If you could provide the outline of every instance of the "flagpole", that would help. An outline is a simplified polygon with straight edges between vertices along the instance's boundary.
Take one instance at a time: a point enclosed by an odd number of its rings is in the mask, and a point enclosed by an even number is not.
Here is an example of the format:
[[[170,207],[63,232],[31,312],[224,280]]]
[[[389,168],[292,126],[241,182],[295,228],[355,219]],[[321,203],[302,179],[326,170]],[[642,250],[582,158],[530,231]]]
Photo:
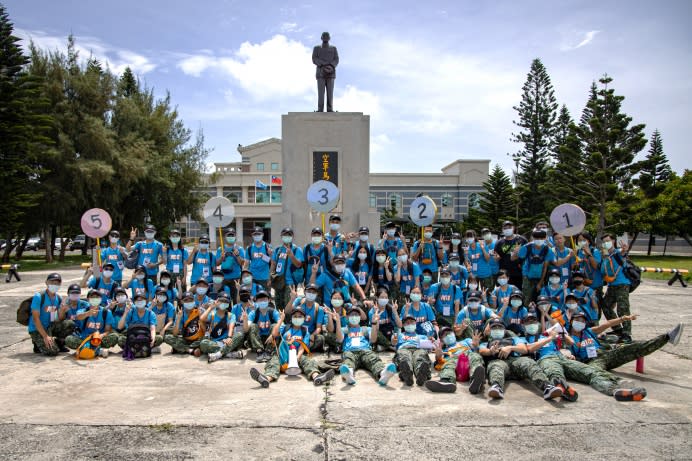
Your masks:
[[[272,177],[270,174],[269,189],[270,194],[269,198],[269,202],[271,205],[272,201]]]

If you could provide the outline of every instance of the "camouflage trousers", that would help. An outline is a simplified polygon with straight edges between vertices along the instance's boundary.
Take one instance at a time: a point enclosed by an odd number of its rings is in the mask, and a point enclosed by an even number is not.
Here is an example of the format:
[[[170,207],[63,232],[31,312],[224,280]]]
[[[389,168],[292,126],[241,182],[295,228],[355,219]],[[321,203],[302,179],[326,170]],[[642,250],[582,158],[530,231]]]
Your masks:
[[[600,349],[598,357],[587,363],[590,365],[605,370],[609,370],[617,368],[638,358],[651,354],[668,343],[669,339],[668,334],[663,334],[647,341],[639,341],[623,345],[611,350],[602,352]]]
[[[519,357],[510,357],[504,360],[496,359],[489,362],[487,369],[490,385],[496,384],[504,389],[505,379],[509,378],[530,380],[536,388],[543,390],[548,383],[548,378],[539,365],[532,359],[525,356]]]
[[[275,348],[271,343],[265,344],[266,339],[271,336],[271,332],[266,335],[261,335],[258,325],[254,323],[250,325],[249,338],[250,343],[251,347],[255,352],[262,351],[271,351]]]
[[[317,363],[314,359],[303,354],[298,361],[299,366],[304,374],[309,378],[315,373],[319,373],[319,369]],[[264,370],[265,375],[276,380],[280,374],[280,363],[278,354],[275,352],[272,356],[269,362],[266,363]]]
[[[423,349],[401,348],[396,351],[393,361],[400,370],[401,363],[406,362],[411,370],[417,375],[421,367],[426,361],[430,366],[430,359],[427,350]],[[428,373],[427,379],[430,379],[430,373]]]
[[[100,348],[108,349],[118,344],[119,335],[116,333],[112,332],[103,334]],[[84,340],[80,337],[76,335],[72,334],[65,338],[65,344],[69,349],[76,350],[81,345]]]
[[[282,283],[283,287],[280,289],[274,288],[274,302],[275,306],[278,311],[283,311],[286,305],[290,299],[290,291],[291,285],[286,284]]]
[[[456,380],[456,369],[459,356],[454,356],[445,362],[439,374],[440,380],[454,383]],[[468,356],[469,362],[469,371],[471,377],[475,369],[480,366],[484,366],[484,362],[482,356],[475,352],[463,352]]]
[[[33,344],[42,354],[48,356],[56,356],[59,352],[60,349],[55,340],[62,341],[68,336],[74,333],[75,326],[73,320],[64,320],[50,323],[46,330],[47,336],[54,338],[54,341],[51,347],[47,346],[39,332],[37,331],[29,333]]]
[[[214,353],[220,351],[222,355],[225,355],[232,351],[233,343],[225,344],[222,340],[218,341],[207,338],[205,338],[200,341],[199,348],[202,354],[207,354]]]
[[[521,286],[521,290],[524,297],[524,302],[527,306],[531,301],[535,301],[539,290],[538,290],[537,286],[540,281],[539,279],[530,279],[527,277],[523,277],[523,281]]]
[[[384,364],[377,354],[371,350],[367,349],[368,350],[360,350],[346,351],[342,354],[343,364],[354,370],[360,369],[364,369],[371,372],[375,379],[379,379],[381,373],[385,366]]]
[[[618,386],[621,379],[613,374],[600,368],[574,360],[566,359],[561,353],[558,360],[566,379],[589,385],[596,390],[607,395],[612,396],[614,391]]]
[[[192,349],[196,349],[200,347],[201,340],[191,341],[187,341],[180,335],[167,334],[164,338],[163,341],[170,346],[174,351],[179,353],[186,354]]]
[[[117,344],[122,348],[124,348],[126,343],[127,335],[128,334],[124,333],[119,335]],[[164,337],[160,335],[156,334],[154,338],[154,347],[157,347],[161,345],[164,341]],[[170,335],[165,335],[168,336]],[[187,353],[187,348],[186,351]]]
[[[621,285],[619,286],[608,286],[603,302],[603,315],[609,320],[617,317],[621,317],[626,315],[630,315],[629,286],[627,285]],[[631,321],[626,321],[620,325],[613,327],[613,331],[620,333],[624,333],[631,336]]]
[[[450,309],[451,315],[445,316],[440,312],[436,312],[436,320],[439,327],[441,328],[445,326],[449,327],[453,327],[455,322],[456,316],[454,313],[454,309],[453,305]]]

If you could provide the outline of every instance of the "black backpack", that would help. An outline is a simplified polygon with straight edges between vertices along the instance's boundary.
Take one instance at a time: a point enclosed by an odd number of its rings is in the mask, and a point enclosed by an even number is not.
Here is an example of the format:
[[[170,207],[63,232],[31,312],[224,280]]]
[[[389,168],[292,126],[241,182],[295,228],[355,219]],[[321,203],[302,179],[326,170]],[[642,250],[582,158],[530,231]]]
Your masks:
[[[125,267],[129,269],[136,269],[139,258],[139,249],[134,248],[127,256],[127,257],[124,262]]]
[[[637,266],[630,260],[628,256],[622,257],[619,253],[615,252],[614,256],[616,260],[622,267],[622,271],[625,276],[630,282],[629,293],[633,292],[641,283],[641,268]]]
[[[33,296],[23,300],[20,304],[17,310],[16,316],[16,320],[19,324],[24,326],[28,326],[31,316],[31,305],[33,301]],[[45,301],[45,298],[47,295],[45,291],[41,293],[40,306],[42,307]],[[57,294],[56,296],[58,300],[58,306],[62,303],[61,299]]]
[[[151,356],[151,332],[149,326],[141,324],[135,324],[128,327],[126,334],[126,340],[122,355],[125,360],[132,360],[136,358],[143,358]]]

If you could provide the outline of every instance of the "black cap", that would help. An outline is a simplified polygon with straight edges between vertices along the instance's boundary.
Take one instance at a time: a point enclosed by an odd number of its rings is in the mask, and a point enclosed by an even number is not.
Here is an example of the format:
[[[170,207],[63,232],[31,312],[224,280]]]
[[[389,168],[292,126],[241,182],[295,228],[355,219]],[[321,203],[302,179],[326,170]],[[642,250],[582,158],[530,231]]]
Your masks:
[[[438,338],[444,338],[448,333],[453,332],[453,329],[450,327],[445,326],[445,327],[440,328],[438,336],[440,337]]]
[[[157,295],[160,294],[166,294],[167,296],[167,289],[164,287],[160,286],[156,288],[155,292]]]
[[[444,274],[448,274],[451,275],[450,269],[446,266],[444,266],[440,269],[439,273],[440,275]]]
[[[213,276],[217,275],[224,276],[223,271],[219,270],[214,270],[212,273]]]
[[[258,234],[262,234],[264,233],[262,228],[257,226],[253,228],[252,235]]]
[[[94,289],[90,289],[88,292],[87,297],[88,298],[95,296],[101,297],[102,296],[100,292],[98,290]]]
[[[145,231],[151,230],[155,231],[157,230],[155,226],[152,224],[147,224],[145,227]]]
[[[209,283],[206,279],[202,278],[201,278],[194,284],[196,285],[200,284],[200,283],[208,286],[209,284]]]
[[[532,237],[534,238],[541,239],[545,239],[547,236],[547,234],[545,230],[534,230],[532,233]]]
[[[449,254],[448,258],[450,261],[453,260],[460,260],[460,256],[458,253],[454,252]]]
[[[568,300],[566,299],[571,298],[575,300],[578,300],[578,298],[575,294],[571,293],[569,293],[565,296],[565,300]]]
[[[304,316],[305,316],[305,312],[303,308],[301,306],[298,306],[294,307],[292,312],[291,315],[293,316],[297,313],[299,313]]]
[[[289,235],[293,236],[294,234],[293,229],[289,227],[286,227],[281,230],[281,235]]]
[[[115,267],[112,263],[108,262],[107,262],[102,265],[103,270],[104,270],[109,267],[112,269],[116,268]]]
[[[369,235],[369,228],[366,226],[361,226],[359,229],[359,233],[368,233]]]
[[[550,297],[546,295],[541,295],[537,297],[537,301],[536,302],[537,304],[546,303],[551,303]]]
[[[264,290],[260,290],[256,293],[255,298],[255,299],[264,298],[268,298],[270,297],[268,293]]]
[[[141,265],[137,265],[134,270],[134,272],[138,272],[141,271],[146,273],[146,269],[145,266]]]
[[[340,261],[345,262],[345,257],[342,255],[335,255],[332,260],[333,262]]]
[[[119,238],[120,236],[119,232],[116,230],[112,230],[109,232],[109,236],[111,237],[115,237]]]
[[[556,268],[552,268],[548,271],[547,276],[554,275],[560,276],[560,270]]]
[[[202,234],[201,236],[200,234],[199,240],[200,244],[203,240],[206,241],[208,243],[210,240],[209,235],[207,234]]]
[[[60,274],[55,272],[47,275],[46,281],[55,281],[62,282],[62,278]]]
[[[314,227],[311,231],[311,235],[316,234],[323,235],[323,232],[321,228],[319,227]]]
[[[514,223],[511,221],[507,220],[503,222],[502,227],[514,226]]]
[[[396,227],[395,223],[391,221],[389,221],[385,224],[385,228],[392,228]]]
[[[190,290],[186,291],[182,294],[181,299],[194,299],[194,295]]]
[[[228,294],[224,291],[223,291],[218,295],[217,300],[223,300],[230,301]]]
[[[480,291],[474,290],[473,291],[469,291],[467,295],[467,300],[474,299],[480,300],[482,298],[482,294]]]
[[[583,272],[578,270],[574,270],[576,271],[572,271],[571,275],[573,279],[577,277],[582,278],[582,279],[586,277],[585,276]]]
[[[139,292],[134,295],[133,300],[135,300],[139,298],[147,300],[146,299],[146,295],[143,293]]]
[[[313,290],[318,291],[319,289],[320,288],[316,285],[317,284],[311,283],[306,286],[305,285],[305,290]]]
[[[451,238],[452,238],[456,237],[461,238],[461,234],[458,232],[453,232],[450,237]]]
[[[71,293],[81,293],[81,288],[79,284],[70,284],[67,290],[68,294]]]
[[[236,230],[234,228],[230,228],[226,230],[225,235],[228,236],[228,235],[235,236],[236,234]]]
[[[480,233],[482,234],[487,233],[491,233],[491,230],[487,228],[482,228]]]
[[[357,305],[351,305],[351,306],[347,308],[347,315],[354,311],[360,313],[359,309],[355,306]]]
[[[169,233],[169,235],[181,235],[181,233],[179,229],[173,228]]]
[[[538,318],[535,312],[533,311],[529,311],[526,316],[523,320],[523,323],[526,323],[531,320],[538,320]]]
[[[341,222],[341,217],[338,215],[331,215],[329,219],[330,223],[332,221],[337,221]]]
[[[243,292],[250,293],[251,293],[251,287],[250,287],[247,285],[241,285],[239,288],[239,293]]]
[[[586,317],[585,313],[579,310],[577,310],[577,311],[573,313],[571,318],[573,322],[573,320],[577,317],[580,317],[586,319]]]
[[[166,270],[162,270],[160,273],[160,277],[163,277],[165,275],[169,277],[170,279],[171,274]]]
[[[512,298],[518,298],[522,300],[523,300],[524,297],[522,292],[516,290],[512,292],[509,297]]]
[[[496,317],[491,319],[490,320],[488,324],[489,324],[490,328],[492,328],[495,326],[505,326],[503,320],[499,318]]]
[[[409,319],[416,320],[415,315],[414,317],[411,313],[404,315],[403,319],[402,317],[402,322],[404,322]]]

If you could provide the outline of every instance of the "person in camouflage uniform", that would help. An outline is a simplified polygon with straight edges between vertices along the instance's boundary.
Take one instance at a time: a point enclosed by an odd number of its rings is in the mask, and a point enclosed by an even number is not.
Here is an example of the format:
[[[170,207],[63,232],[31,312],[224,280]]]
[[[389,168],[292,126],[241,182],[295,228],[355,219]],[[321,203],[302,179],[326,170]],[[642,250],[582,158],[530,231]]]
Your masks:
[[[65,345],[65,338],[74,332],[75,322],[66,318],[69,307],[66,303],[62,303],[61,297],[57,294],[62,280],[60,274],[52,273],[47,276],[45,290],[34,295],[31,302],[28,332],[32,340],[34,353],[40,353],[47,356],[54,356],[61,352],[69,352]]]
[[[459,358],[463,354],[468,357],[470,382],[469,390],[470,394],[477,394],[481,389],[485,380],[485,370],[483,358],[477,353],[482,335],[478,332],[473,333],[471,338],[466,338],[462,340],[458,340],[452,328],[442,327],[439,332],[440,342],[435,350],[435,369],[439,370],[439,381],[427,380],[424,386],[432,392],[443,392],[450,393],[456,391],[456,370]]]
[[[561,389],[549,383],[548,378],[535,361],[525,355],[528,353],[526,339],[510,335],[505,329],[503,321],[498,318],[493,318],[488,323],[490,331],[490,337],[487,342],[480,345],[479,353],[489,361],[487,368],[489,380],[491,387],[488,393],[491,398],[500,399],[504,398],[504,386],[506,378],[529,379],[534,386],[542,391],[544,399],[548,400],[562,396]],[[552,337],[540,341],[548,342],[552,341]]]

